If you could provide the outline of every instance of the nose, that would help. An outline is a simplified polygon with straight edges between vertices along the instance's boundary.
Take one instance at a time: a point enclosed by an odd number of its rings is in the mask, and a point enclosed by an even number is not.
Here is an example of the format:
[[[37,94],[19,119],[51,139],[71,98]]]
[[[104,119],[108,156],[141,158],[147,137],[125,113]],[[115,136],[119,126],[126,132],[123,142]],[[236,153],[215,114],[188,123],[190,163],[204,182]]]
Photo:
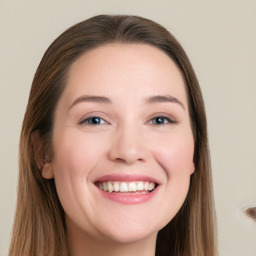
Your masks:
[[[109,158],[113,161],[123,163],[130,165],[135,163],[136,162],[145,162],[148,154],[147,150],[146,141],[145,142],[141,133],[140,133],[138,128],[134,127],[126,127],[122,129],[118,129],[113,136],[112,139],[109,152]]]

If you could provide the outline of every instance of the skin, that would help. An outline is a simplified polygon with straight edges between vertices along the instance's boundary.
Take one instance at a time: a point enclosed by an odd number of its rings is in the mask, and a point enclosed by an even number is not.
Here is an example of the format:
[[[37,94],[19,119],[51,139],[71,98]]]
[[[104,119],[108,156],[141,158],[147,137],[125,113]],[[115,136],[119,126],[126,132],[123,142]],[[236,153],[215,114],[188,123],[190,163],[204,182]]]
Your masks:
[[[140,44],[110,44],[92,50],[86,53],[73,63],[70,70],[66,87],[56,108],[53,133],[53,144],[54,158],[44,165],[42,173],[45,178],[55,178],[58,195],[66,215],[67,235],[70,255],[74,256],[101,255],[122,255],[154,255],[157,232],[165,226],[176,214],[182,205],[188,193],[191,175],[194,171],[193,155],[194,151],[194,143],[189,116],[185,85],[180,71],[172,60],[163,52],[152,46]],[[141,174],[154,178],[159,182],[158,191],[151,200],[138,204],[125,205],[103,198],[94,182],[105,174]],[[111,103],[76,100],[83,95],[108,97]],[[174,97],[176,101],[164,101],[146,102],[147,98],[158,95],[168,95]],[[94,116],[100,117],[100,123],[95,125],[88,122],[88,118]],[[155,119],[163,116],[162,123],[158,124]]]

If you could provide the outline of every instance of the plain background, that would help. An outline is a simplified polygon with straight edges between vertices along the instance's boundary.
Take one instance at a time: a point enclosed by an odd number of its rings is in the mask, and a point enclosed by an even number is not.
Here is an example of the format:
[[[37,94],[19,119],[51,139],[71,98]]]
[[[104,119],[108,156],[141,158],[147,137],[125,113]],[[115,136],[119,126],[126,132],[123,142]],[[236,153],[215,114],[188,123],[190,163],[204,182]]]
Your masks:
[[[215,196],[218,224],[219,256],[256,256],[256,223],[244,214],[245,207],[256,206],[256,101],[256,49],[256,2],[252,0],[215,1],[199,0],[192,1],[188,0],[167,1],[155,0],[131,0],[127,1],[113,0],[92,1],[86,0],[81,1],[75,0],[70,1],[62,0],[50,1],[0,0],[0,146],[0,256],[7,255],[16,199],[18,164],[18,146],[21,127],[32,79],[38,64],[44,52],[49,45],[57,36],[71,25],[97,14],[132,14],[146,17],[162,24],[174,34],[184,47],[196,71],[203,93],[207,111],[209,136],[213,170]]]

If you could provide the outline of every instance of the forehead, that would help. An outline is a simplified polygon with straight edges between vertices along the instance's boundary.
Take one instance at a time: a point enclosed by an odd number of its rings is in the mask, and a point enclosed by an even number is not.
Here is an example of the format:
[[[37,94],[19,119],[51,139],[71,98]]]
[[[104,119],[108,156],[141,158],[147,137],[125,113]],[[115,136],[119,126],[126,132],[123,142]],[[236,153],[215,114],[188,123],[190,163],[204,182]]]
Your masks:
[[[105,95],[113,97],[120,97],[120,95],[126,95],[127,98],[137,96],[147,97],[150,94],[171,94],[174,96],[186,101],[185,85],[181,71],[170,57],[165,53],[156,47],[144,44],[120,44],[115,43],[101,46],[85,53],[71,65],[68,75],[67,84],[64,92],[68,97],[73,99],[81,94]]]

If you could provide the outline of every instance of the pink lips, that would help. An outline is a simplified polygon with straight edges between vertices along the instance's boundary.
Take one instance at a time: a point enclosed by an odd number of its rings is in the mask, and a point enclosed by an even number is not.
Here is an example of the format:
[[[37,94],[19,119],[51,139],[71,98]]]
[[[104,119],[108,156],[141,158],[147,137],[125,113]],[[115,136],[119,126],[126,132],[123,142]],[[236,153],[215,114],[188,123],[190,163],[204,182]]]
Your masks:
[[[138,192],[129,192],[125,193],[117,192],[111,192],[113,193],[106,192],[100,189],[96,186],[100,195],[107,199],[118,203],[127,205],[144,203],[152,199],[158,191],[159,190],[159,186],[158,186],[151,192],[140,191]],[[143,175],[125,175],[115,174],[113,175],[106,175],[99,178],[95,183],[107,181],[121,181],[125,182],[138,181],[147,181],[156,183],[157,185],[161,184],[156,179]]]

